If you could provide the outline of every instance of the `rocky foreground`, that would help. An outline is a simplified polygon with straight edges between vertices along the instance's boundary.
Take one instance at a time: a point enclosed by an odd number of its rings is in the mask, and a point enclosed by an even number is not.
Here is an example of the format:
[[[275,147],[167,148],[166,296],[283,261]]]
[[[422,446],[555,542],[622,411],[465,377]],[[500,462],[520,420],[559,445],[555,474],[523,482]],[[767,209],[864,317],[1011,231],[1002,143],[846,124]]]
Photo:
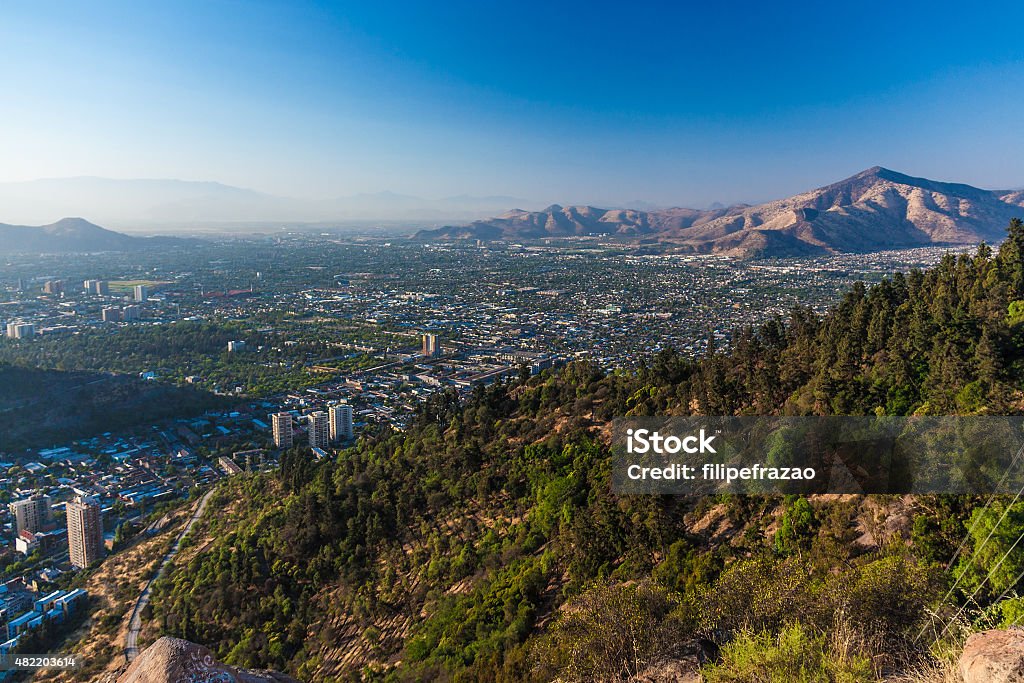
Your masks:
[[[219,663],[207,648],[178,638],[162,637],[144,651],[140,655],[118,679],[117,683],[296,683],[295,679],[276,672],[240,669]]]
[[[181,639],[162,637],[140,655],[117,680],[117,683],[292,683],[299,683],[289,676],[273,671],[240,669],[220,663],[207,648]],[[986,631],[974,634],[968,638],[959,663],[959,673],[965,683],[1024,683],[1024,629]],[[701,680],[695,659],[678,662],[670,662],[651,667],[637,679],[644,683],[697,683]]]
[[[1014,628],[1010,630],[990,630],[971,635],[966,642],[960,661],[959,671],[966,683],[1024,683],[1024,630]]]

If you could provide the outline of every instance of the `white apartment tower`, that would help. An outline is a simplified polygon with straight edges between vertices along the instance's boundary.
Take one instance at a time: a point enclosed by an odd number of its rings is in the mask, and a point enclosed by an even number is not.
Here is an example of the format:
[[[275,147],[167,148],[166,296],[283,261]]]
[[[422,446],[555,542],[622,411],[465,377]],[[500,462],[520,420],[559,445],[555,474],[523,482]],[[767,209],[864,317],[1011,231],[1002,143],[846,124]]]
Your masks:
[[[332,442],[347,441],[353,439],[353,413],[352,406],[347,404],[333,405],[329,408],[330,424],[330,438]]]
[[[12,502],[8,505],[16,526],[16,533],[20,534],[22,531],[39,532],[51,521],[51,500],[49,496],[42,494],[34,494],[28,498]]]
[[[422,356],[427,357],[433,357],[439,354],[440,349],[437,335],[432,333],[426,333],[422,335]]]
[[[17,339],[22,339],[32,337],[34,334],[34,325],[30,323],[16,322],[9,322],[6,328],[7,337]]]
[[[293,447],[293,434],[292,417],[290,413],[284,412],[272,414],[272,419],[273,439],[275,447],[280,449]]]
[[[330,444],[330,431],[328,414],[322,411],[315,411],[308,416],[308,426],[309,446],[312,448],[327,448]]]

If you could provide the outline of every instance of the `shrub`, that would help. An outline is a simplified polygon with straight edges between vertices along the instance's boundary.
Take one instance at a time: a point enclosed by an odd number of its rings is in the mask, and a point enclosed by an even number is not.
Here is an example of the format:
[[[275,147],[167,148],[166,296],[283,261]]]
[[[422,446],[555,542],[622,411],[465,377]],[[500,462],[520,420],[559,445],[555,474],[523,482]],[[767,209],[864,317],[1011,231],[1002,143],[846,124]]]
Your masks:
[[[678,596],[653,583],[645,582],[639,584],[601,585],[591,589],[570,602],[561,617],[540,641],[535,651],[536,659],[551,670],[546,679],[557,678],[563,681],[588,681],[630,679],[669,650],[673,649],[687,633],[685,613]]]
[[[855,683],[875,680],[870,660],[837,638],[828,639],[795,622],[784,629],[776,636],[766,632],[753,633],[746,630],[721,649],[721,659],[717,664],[707,667],[703,673],[706,683]]]
[[[749,630],[753,631],[774,630],[791,620],[794,614],[805,614],[815,608],[811,587],[811,578],[807,565],[793,556],[781,561],[762,555],[753,559],[738,561],[723,572],[715,584],[701,595],[700,619],[702,630],[708,633],[719,630],[732,631]]]

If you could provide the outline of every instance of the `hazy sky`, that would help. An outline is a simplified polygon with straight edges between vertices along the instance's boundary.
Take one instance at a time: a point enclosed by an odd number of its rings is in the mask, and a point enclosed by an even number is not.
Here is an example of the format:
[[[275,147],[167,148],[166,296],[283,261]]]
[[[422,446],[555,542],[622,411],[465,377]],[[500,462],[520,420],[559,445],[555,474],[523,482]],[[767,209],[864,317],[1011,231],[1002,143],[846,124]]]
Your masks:
[[[781,3],[507,2],[489,1],[317,3],[289,2],[62,2],[11,0],[0,5],[0,181],[83,175],[211,180],[292,196],[330,196],[387,190],[430,197],[499,194],[567,202],[642,200],[683,205],[776,198],[834,180],[876,164],[919,175],[992,187],[1024,187],[1024,3]]]

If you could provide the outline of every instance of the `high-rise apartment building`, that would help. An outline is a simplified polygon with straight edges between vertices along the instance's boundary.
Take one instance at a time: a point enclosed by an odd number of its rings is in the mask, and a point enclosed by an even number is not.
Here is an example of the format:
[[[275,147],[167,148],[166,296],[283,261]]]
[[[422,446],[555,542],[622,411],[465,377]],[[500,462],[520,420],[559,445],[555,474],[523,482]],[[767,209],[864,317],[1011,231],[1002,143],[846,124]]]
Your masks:
[[[101,312],[103,322],[119,322],[122,318],[122,313],[120,309],[115,307],[104,307]]]
[[[422,355],[425,357],[433,357],[439,353],[440,349],[437,335],[432,333],[426,333],[422,335]]]
[[[109,295],[109,282],[101,280],[90,279],[83,282],[83,289],[88,293],[98,295]]]
[[[7,323],[6,332],[8,338],[21,339],[32,337],[35,334],[34,325],[30,323],[16,322]]]
[[[308,416],[308,426],[309,446],[312,448],[327,448],[330,444],[330,436],[329,419],[328,414],[322,411],[315,411]]]
[[[273,439],[275,447],[280,449],[293,447],[293,432],[292,417],[290,413],[284,412],[280,413],[276,413],[271,416],[272,420]]]
[[[44,530],[51,520],[51,500],[49,496],[39,493],[25,499],[14,501],[9,504],[9,509],[15,522],[16,532],[20,534],[23,531],[35,532]]]
[[[131,321],[141,319],[141,307],[137,305],[128,305],[123,308],[122,313],[122,319],[125,321]]]
[[[330,438],[332,442],[347,441],[353,439],[353,411],[351,405],[343,404],[331,406],[329,409],[330,427]]]
[[[67,503],[67,524],[70,561],[72,565],[78,568],[86,568],[101,558],[103,551],[103,536],[101,507],[97,498],[90,496],[78,496],[73,500]]]
[[[147,300],[148,296],[148,290],[146,285],[135,285],[134,290],[134,300],[137,302],[143,302]]]
[[[44,282],[43,292],[50,295],[59,295],[63,293],[64,289],[64,284],[62,280],[52,280]]]

